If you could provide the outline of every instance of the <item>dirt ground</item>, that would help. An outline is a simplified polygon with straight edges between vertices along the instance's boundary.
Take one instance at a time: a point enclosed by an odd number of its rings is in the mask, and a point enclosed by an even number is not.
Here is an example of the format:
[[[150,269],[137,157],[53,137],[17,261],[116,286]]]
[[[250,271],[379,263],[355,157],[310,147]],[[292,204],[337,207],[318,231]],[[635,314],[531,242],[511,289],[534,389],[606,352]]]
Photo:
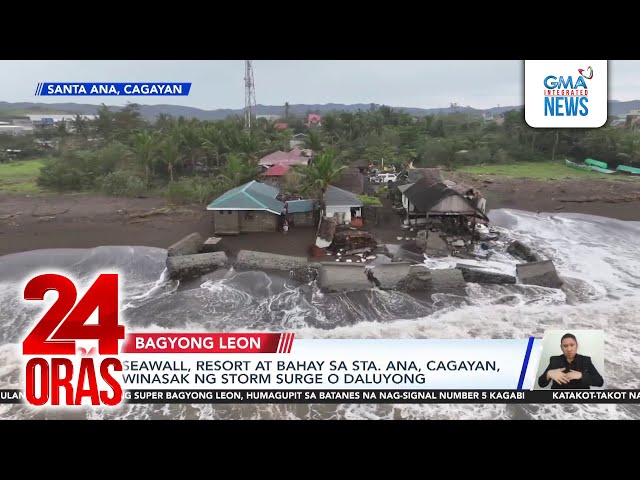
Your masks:
[[[170,208],[162,198],[117,198],[99,195],[16,195],[0,193],[0,255],[45,248],[89,248],[104,245],[138,245],[166,248],[190,233],[198,232],[205,237],[214,236],[211,216],[204,206]],[[505,208],[542,212],[577,212],[640,222],[640,182],[614,182],[591,180],[536,181],[525,179],[490,178],[457,174],[451,171],[446,178],[476,185],[487,199],[488,209]],[[295,228],[286,233],[263,233],[224,237],[223,242],[228,253],[232,255],[243,249],[248,249],[293,255],[306,256],[310,245],[315,242],[315,228]],[[396,243],[399,232],[400,218],[390,212],[386,212],[380,225],[370,229],[383,242]]]
[[[445,178],[476,186],[487,199],[487,209],[509,208],[527,211],[555,213],[566,212],[588,214],[628,221],[640,221],[640,178],[635,181],[608,181],[596,179],[590,180],[568,180],[540,181],[529,179],[496,177],[488,175],[472,175],[455,172],[446,172]]]

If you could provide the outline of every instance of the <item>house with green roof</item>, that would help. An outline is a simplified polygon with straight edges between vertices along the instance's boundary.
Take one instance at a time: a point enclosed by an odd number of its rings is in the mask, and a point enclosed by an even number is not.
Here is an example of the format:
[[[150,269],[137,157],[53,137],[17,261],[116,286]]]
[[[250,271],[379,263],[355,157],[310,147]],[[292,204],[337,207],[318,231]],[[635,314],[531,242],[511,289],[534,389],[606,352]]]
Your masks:
[[[280,192],[277,188],[254,180],[245,184],[227,191],[207,206],[207,210],[213,212],[214,218],[214,230],[217,235],[231,235],[249,232],[277,231],[280,225],[280,219],[285,207],[285,203],[276,199]]]

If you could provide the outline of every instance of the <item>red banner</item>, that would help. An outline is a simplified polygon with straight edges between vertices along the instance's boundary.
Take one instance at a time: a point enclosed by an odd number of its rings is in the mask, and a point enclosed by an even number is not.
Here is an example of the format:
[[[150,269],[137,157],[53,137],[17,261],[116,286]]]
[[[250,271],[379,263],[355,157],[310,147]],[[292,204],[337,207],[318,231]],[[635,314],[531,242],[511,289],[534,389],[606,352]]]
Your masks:
[[[132,333],[126,335],[121,353],[290,353],[295,333]]]

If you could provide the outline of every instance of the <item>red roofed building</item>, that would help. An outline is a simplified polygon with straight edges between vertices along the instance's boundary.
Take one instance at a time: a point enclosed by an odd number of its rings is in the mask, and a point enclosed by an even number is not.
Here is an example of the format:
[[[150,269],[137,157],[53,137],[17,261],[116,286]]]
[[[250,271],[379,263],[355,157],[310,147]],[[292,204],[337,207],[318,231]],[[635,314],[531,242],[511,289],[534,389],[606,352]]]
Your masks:
[[[305,126],[309,127],[314,126],[321,126],[321,115],[317,114],[309,114],[308,116],[308,120],[305,124]]]
[[[309,157],[303,155],[301,149],[295,148],[289,152],[277,151],[270,154],[259,160],[259,165],[264,166],[272,166],[277,164],[296,165],[308,165]]]
[[[274,186],[279,187],[281,179],[289,170],[290,166],[286,164],[281,163],[272,166],[265,171],[261,174],[265,179],[265,183]]]
[[[275,123],[274,126],[274,128],[279,130],[283,130],[288,128],[288,124],[286,123]]]

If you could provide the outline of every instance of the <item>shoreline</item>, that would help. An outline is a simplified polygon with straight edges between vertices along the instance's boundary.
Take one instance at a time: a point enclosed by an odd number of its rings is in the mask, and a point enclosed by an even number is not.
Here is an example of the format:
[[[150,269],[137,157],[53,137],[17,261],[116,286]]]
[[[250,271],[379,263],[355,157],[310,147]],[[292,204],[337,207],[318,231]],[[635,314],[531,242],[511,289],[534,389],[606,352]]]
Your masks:
[[[169,207],[164,198],[138,198],[112,197],[96,194],[51,194],[23,195],[0,193],[0,255],[45,249],[64,248],[92,248],[100,246],[146,246],[166,249],[189,234],[196,232],[206,238],[214,236],[212,217],[204,205]],[[517,178],[474,176],[451,172],[447,176],[454,180],[477,185],[487,200],[487,211],[509,209],[540,214],[584,214],[625,221],[640,221],[640,182],[613,182],[573,180],[545,181]],[[223,248],[231,255],[240,250],[252,250],[296,256],[308,256],[308,247],[315,243],[315,228],[293,228],[285,236],[280,232],[262,232],[223,237]],[[400,229],[400,217],[387,211],[382,224],[366,228],[385,244],[403,243],[396,238],[405,235]]]

